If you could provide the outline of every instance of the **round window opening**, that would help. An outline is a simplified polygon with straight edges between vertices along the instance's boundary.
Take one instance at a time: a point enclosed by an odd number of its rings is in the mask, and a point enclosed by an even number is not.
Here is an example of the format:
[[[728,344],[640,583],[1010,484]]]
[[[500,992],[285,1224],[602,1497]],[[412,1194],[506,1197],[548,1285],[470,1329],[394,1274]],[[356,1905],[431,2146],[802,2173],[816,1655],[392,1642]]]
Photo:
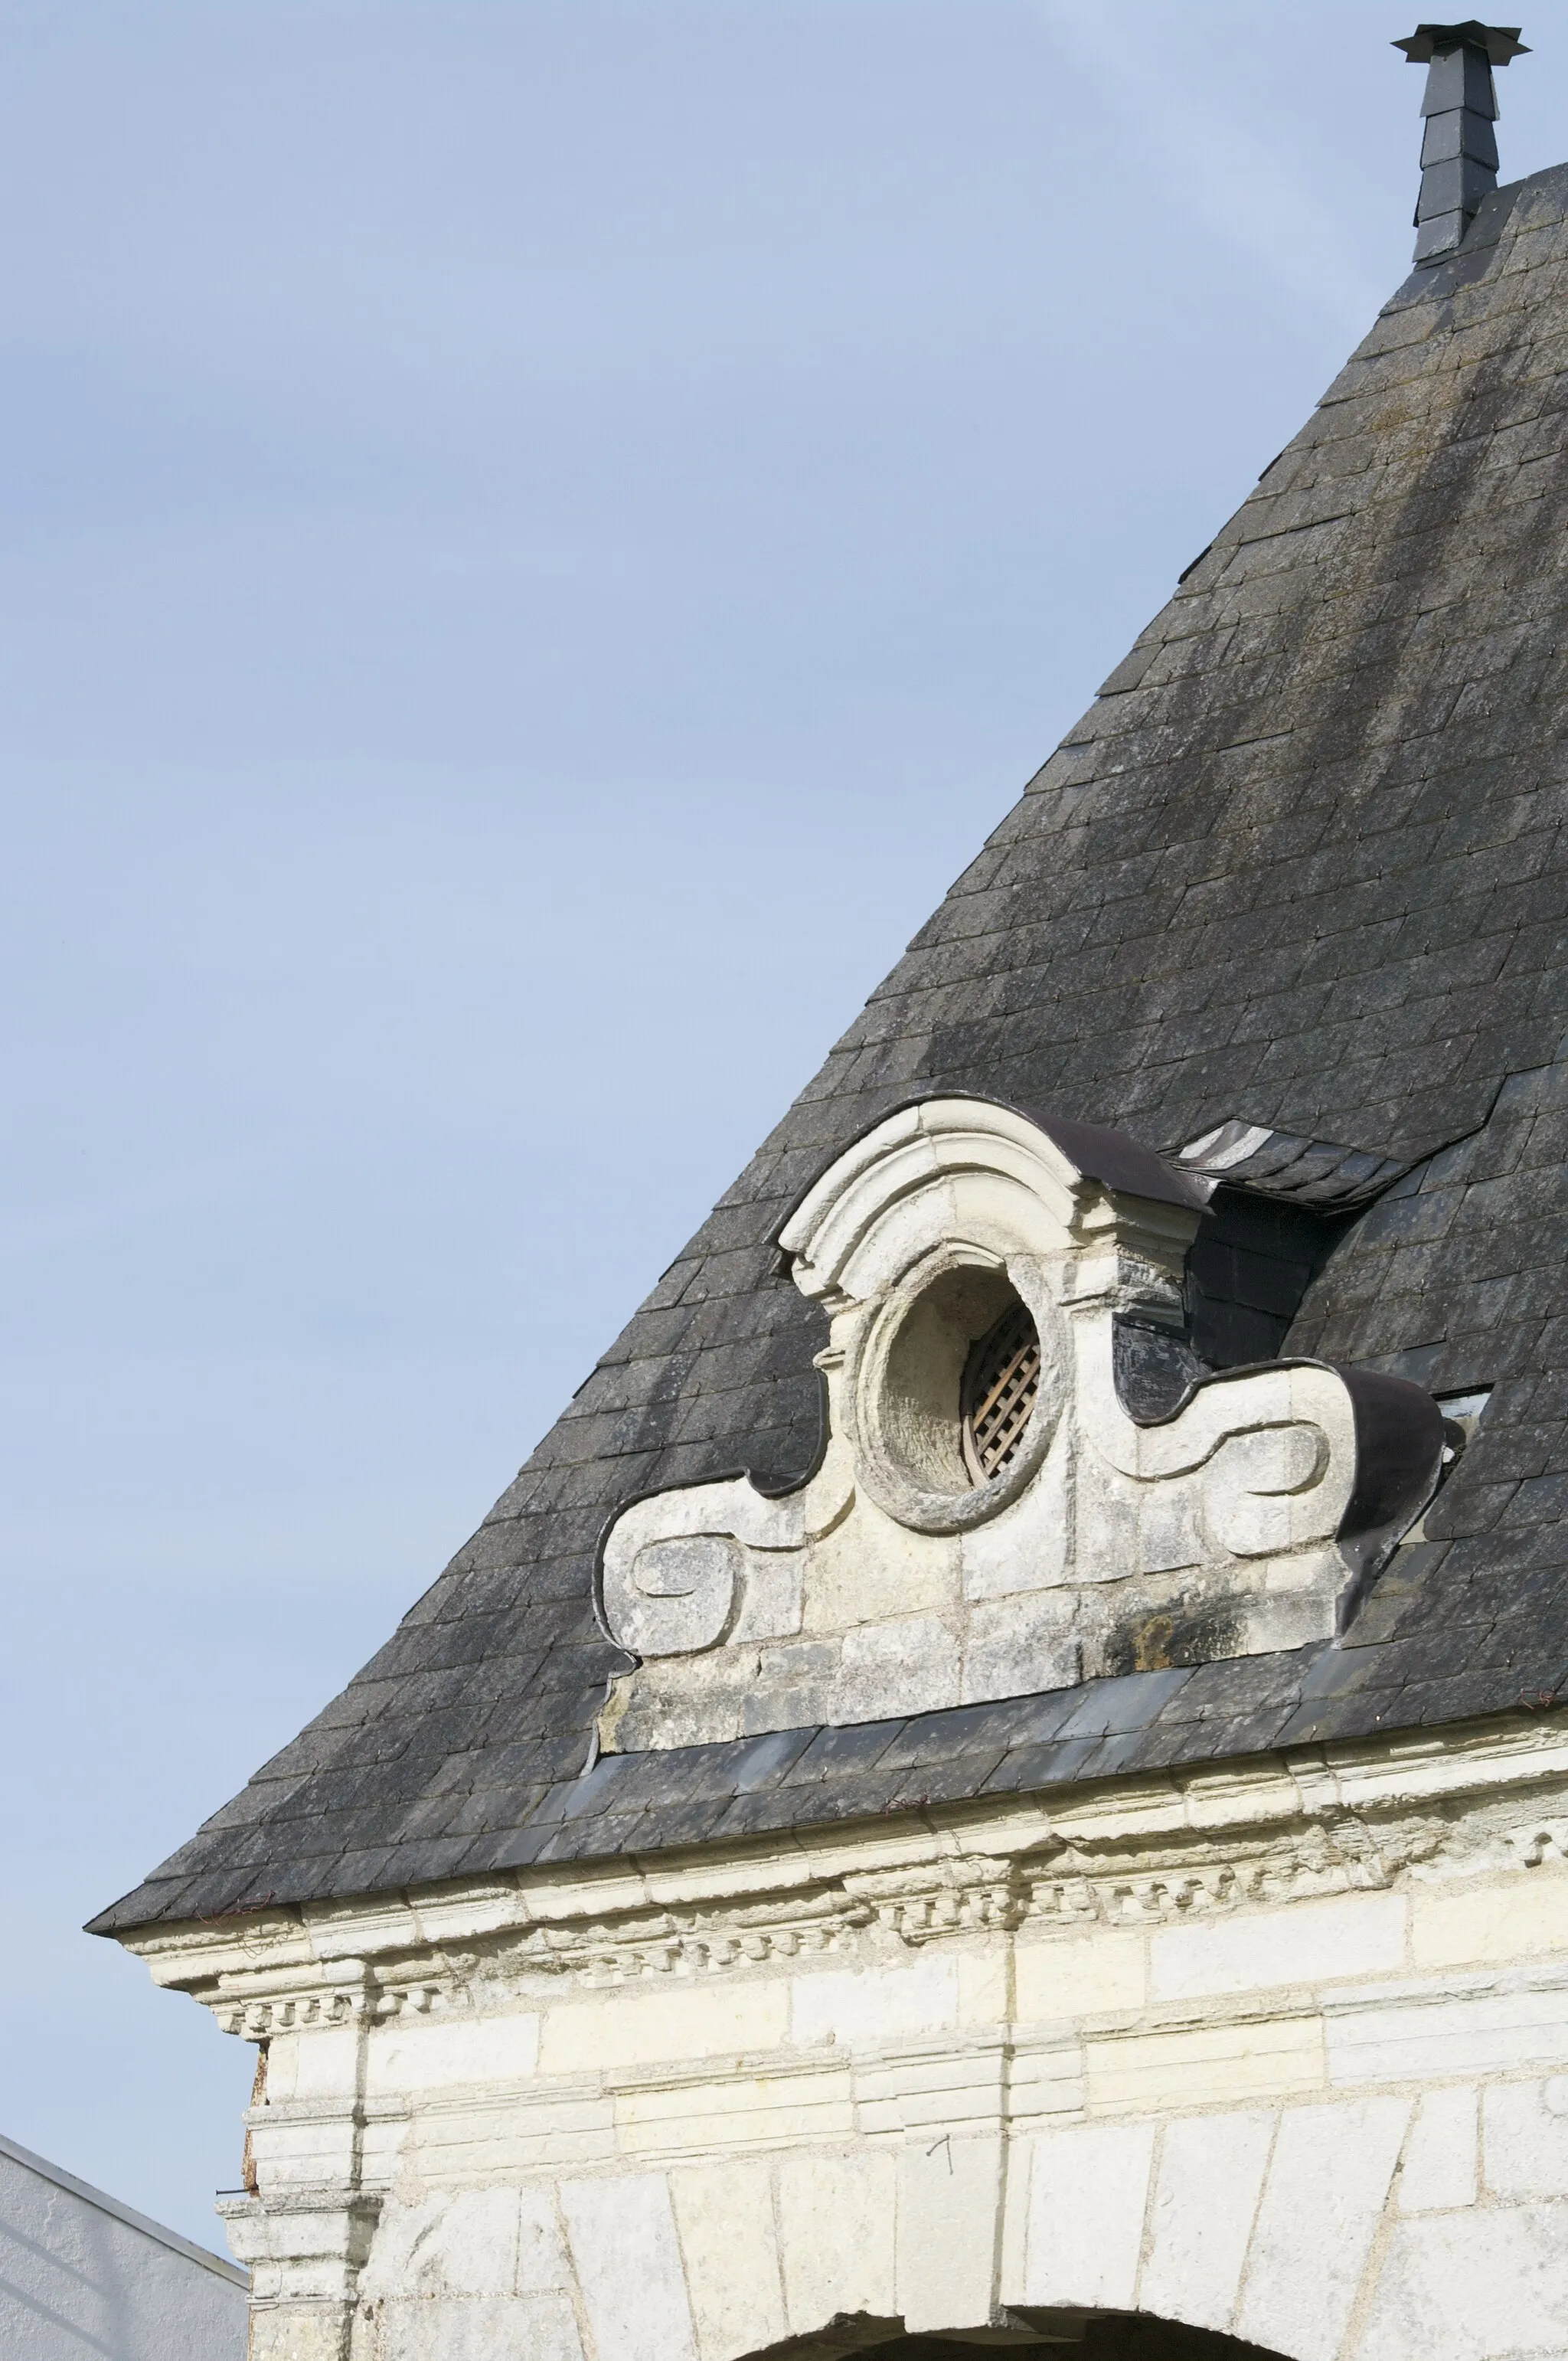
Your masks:
[[[961,1447],[965,1466],[974,1485],[988,1484],[1009,1469],[1023,1442],[1038,1397],[1041,1374],[1041,1345],[1036,1323],[1024,1301],[1014,1297],[990,1328],[973,1345],[966,1359],[960,1389]]]
[[[867,1454],[873,1491],[900,1516],[920,1521],[934,1515],[942,1525],[952,1510],[960,1524],[973,1521],[981,1492],[988,1498],[1025,1474],[1043,1442],[1035,1414],[1042,1392],[1042,1348],[1037,1324],[1003,1268],[963,1262],[948,1267],[896,1301],[870,1336],[851,1389],[858,1404],[860,1445]]]

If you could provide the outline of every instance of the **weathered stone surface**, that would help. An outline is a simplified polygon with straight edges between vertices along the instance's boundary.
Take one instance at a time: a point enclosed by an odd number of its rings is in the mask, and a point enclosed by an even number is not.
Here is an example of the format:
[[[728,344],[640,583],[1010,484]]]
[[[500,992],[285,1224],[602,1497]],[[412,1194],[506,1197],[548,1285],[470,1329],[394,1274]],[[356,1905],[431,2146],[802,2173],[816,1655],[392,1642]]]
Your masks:
[[[1290,2109],[1282,2114],[1254,2236],[1236,2326],[1238,2335],[1303,2361],[1331,2361],[1339,2353],[1410,2116],[1407,2100],[1388,2098],[1357,2103]]]
[[[390,2204],[383,2210],[371,2256],[360,2282],[365,2296],[512,2295],[518,2273],[520,2197],[516,2189],[491,2188],[441,2194],[411,2205]],[[550,2284],[565,2285],[565,2270]]]
[[[1121,1323],[1142,1315],[1152,1335],[1179,1316],[1184,1256],[1198,1228],[1201,1200],[1190,1179],[1119,1134],[1045,1124],[970,1100],[933,1099],[888,1118],[828,1170],[785,1227],[783,1243],[802,1291],[830,1303],[823,1463],[801,1488],[764,1499],[746,1479],[674,1488],[641,1499],[612,1523],[602,1544],[601,1602],[607,1630],[642,1662],[616,1680],[598,1729],[605,1752],[680,1749],[800,1723],[863,1724],[1021,1694],[1146,1655],[1182,1661],[1255,1655],[1332,1636],[1357,1584],[1368,1526],[1384,1534],[1391,1509],[1351,1516],[1398,1467],[1408,1526],[1436,1485],[1444,1437],[1441,1413],[1414,1386],[1381,1379],[1378,1430],[1366,1426],[1353,1381],[1324,1364],[1199,1375],[1157,1423],[1139,1424],[1120,1399],[1115,1376]],[[1037,1370],[1006,1458],[981,1482],[960,1445],[965,1367],[1003,1315],[1026,1321]]]
[[[1444,2212],[1472,2204],[1476,2198],[1478,2165],[1477,2131],[1478,2092],[1474,2086],[1460,2085],[1431,2092],[1421,2100],[1402,2161],[1398,2194],[1402,2213]]]
[[[900,2153],[897,2213],[895,2308],[909,2334],[959,2329],[991,2317],[996,2301],[996,2255],[1005,2164],[1005,2143],[998,2132],[978,2137],[948,2135],[907,2143]]]
[[[1385,2266],[1371,2300],[1365,2334],[1359,2350],[1365,2361],[1406,2361],[1415,2353],[1437,2361],[1486,2361],[1501,2355],[1554,2356],[1568,2348],[1568,2206],[1539,2203],[1499,2213],[1477,2213],[1405,2223],[1395,2232]]]
[[[935,1952],[906,1967],[828,1971],[795,1982],[792,2008],[792,2037],[797,2043],[861,2046],[956,2027],[959,2016],[959,1960]]]
[[[701,2361],[726,2361],[782,2341],[787,2333],[774,2216],[773,2176],[766,2163],[729,2162],[673,2172],[671,2186]]]
[[[1277,2119],[1273,2114],[1241,2111],[1219,2115],[1177,2118],[1165,2128],[1158,2176],[1150,2213],[1148,2255],[1137,2286],[1140,2309],[1223,2333],[1233,2321]]]
[[[1335,2083],[1351,2084],[1501,2072],[1558,2060],[1568,2063],[1568,1974],[1560,1961],[1540,1971],[1520,1970],[1483,1976],[1431,1977],[1397,1986],[1372,2001],[1352,1989],[1332,1995],[1326,2022],[1329,2070]]]
[[[582,2349],[572,2305],[562,2296],[479,2298],[461,2302],[391,2301],[385,2306],[378,2324],[378,2361],[496,2361],[496,2356],[526,2354],[531,2361],[581,2361]]]
[[[395,2026],[377,2029],[370,2041],[366,2060],[366,2084],[369,2092],[400,2092],[470,2081],[493,2086],[532,2075],[539,2059],[539,2017],[530,2011],[471,2025],[402,2019]]]
[[[1099,1931],[1066,1939],[1019,1940],[1014,1963],[1017,2014],[1022,2022],[1076,2015],[1088,2012],[1135,2010],[1142,2007],[1147,1986],[1147,1939],[1136,1934]]]
[[[1155,2137],[1154,2125],[1146,2124],[1087,2125],[1036,2136],[1030,2153],[1025,2300],[1032,2305],[1131,2310],[1135,2290]]]
[[[1568,2077],[1555,2077],[1546,2081],[1496,2085],[1484,2094],[1482,2125],[1486,2186],[1490,2194],[1508,2198],[1568,2195]]]
[[[228,2026],[269,2042],[268,2094],[249,2116],[258,2196],[224,2202],[236,2246],[255,2266],[258,2351],[335,2361],[506,2361],[519,2350],[571,2361],[745,2361],[788,2338],[976,2331],[1006,2311],[1138,2311],[1312,2361],[1431,2351],[1488,2360],[1561,2351],[1568,2180],[1568,2083],[1537,2052],[1563,2045],[1568,1950],[1560,1935],[1568,1841],[1568,1737],[1551,1718],[1513,1724],[1114,1782],[612,1864],[548,1866],[411,1896],[163,1932],[141,1938],[161,1979],[196,1991]],[[1482,1956],[1437,1970],[1416,1957],[1431,1914]],[[1506,1916],[1520,1933],[1523,1965],[1487,1963],[1488,1923]],[[448,2077],[422,2069],[393,2090],[385,2059],[444,2060]],[[1530,2256],[1517,2307],[1501,2293]]]
[[[1248,1913],[1157,1934],[1151,1940],[1152,1996],[1157,2000],[1180,2000],[1400,1968],[1406,1958],[1408,1909],[1403,1895],[1364,1894],[1305,1904],[1287,1918],[1268,1912]]]
[[[585,2310],[598,2355],[627,2356],[627,2361],[693,2361],[695,2347],[691,2313],[667,2179],[661,2173],[564,2182],[561,2201]]]
[[[857,2154],[787,2156],[778,2167],[777,2193],[779,2235],[788,2320],[794,2334],[807,2334],[842,2314],[892,2317],[896,2313],[895,2224],[896,2160],[891,2153],[864,2150]]]

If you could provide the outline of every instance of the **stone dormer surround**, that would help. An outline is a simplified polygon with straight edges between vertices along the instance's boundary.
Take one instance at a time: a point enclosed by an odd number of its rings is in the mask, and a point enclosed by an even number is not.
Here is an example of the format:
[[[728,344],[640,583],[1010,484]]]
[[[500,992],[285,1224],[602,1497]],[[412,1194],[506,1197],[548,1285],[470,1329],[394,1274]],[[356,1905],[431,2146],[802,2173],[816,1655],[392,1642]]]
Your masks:
[[[784,1225],[780,1241],[797,1287],[829,1312],[822,1461],[803,1487],[765,1495],[745,1477],[651,1494],[611,1521],[600,1555],[599,1602],[604,1627],[637,1664],[615,1680],[598,1730],[606,1751],[664,1750],[814,1726],[866,1723],[1072,1686],[1101,1673],[1277,1653],[1333,1637],[1365,1577],[1433,1499],[1443,1468],[1444,1419],[1430,1394],[1407,1380],[1296,1359],[1198,1377],[1159,1418],[1135,1420],[1117,1387],[1118,1323],[1184,1338],[1186,1260],[1213,1184],[1161,1162],[1124,1134],[1029,1117],[978,1099],[935,1098],[894,1112],[833,1162]],[[1006,1467],[978,1482],[960,1454],[961,1378],[967,1356],[1011,1301],[1027,1313],[1042,1363],[1034,1407]]]

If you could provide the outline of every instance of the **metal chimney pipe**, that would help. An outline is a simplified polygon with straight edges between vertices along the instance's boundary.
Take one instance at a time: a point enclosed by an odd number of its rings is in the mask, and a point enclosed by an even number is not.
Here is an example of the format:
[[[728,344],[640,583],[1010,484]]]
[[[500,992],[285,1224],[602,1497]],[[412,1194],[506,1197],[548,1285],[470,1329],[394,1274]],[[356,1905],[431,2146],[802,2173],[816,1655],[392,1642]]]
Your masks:
[[[1458,248],[1485,196],[1497,187],[1498,159],[1494,125],[1498,114],[1493,70],[1529,51],[1519,38],[1519,27],[1494,27],[1468,19],[1457,25],[1421,24],[1413,35],[1393,43],[1411,63],[1427,63],[1429,70],[1421,112],[1426,123],[1421,153],[1422,179],[1415,216],[1417,237],[1414,259],[1418,266],[1439,262]]]

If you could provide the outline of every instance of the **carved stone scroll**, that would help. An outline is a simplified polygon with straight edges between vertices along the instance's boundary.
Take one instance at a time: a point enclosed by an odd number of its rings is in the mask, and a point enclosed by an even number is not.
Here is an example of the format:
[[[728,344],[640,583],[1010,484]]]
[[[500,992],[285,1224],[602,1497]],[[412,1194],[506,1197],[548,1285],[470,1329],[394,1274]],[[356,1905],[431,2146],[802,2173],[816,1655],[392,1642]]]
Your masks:
[[[1114,1380],[1114,1322],[1128,1315],[1180,1328],[1183,1261],[1202,1209],[1202,1187],[1119,1135],[1050,1126],[981,1100],[933,1099],[890,1116],[835,1161],[785,1224],[781,1239],[797,1285],[828,1311],[828,1441],[819,1470],[792,1496],[764,1499],[745,1478],[675,1489],[634,1504],[611,1526],[601,1558],[600,1607],[607,1631],[641,1662],[618,1684],[600,1730],[607,1749],[671,1747],[816,1723],[852,1723],[1048,1689],[1102,1674],[1288,1649],[1333,1635],[1341,1604],[1377,1548],[1420,1511],[1437,1477],[1442,1416],[1420,1388],[1306,1361],[1278,1362],[1203,1378],[1163,1421],[1137,1422],[1121,1402]],[[960,1398],[969,1355],[1011,1305],[1022,1306],[1040,1342],[1032,1413],[1004,1467],[978,1482],[963,1450]]]

